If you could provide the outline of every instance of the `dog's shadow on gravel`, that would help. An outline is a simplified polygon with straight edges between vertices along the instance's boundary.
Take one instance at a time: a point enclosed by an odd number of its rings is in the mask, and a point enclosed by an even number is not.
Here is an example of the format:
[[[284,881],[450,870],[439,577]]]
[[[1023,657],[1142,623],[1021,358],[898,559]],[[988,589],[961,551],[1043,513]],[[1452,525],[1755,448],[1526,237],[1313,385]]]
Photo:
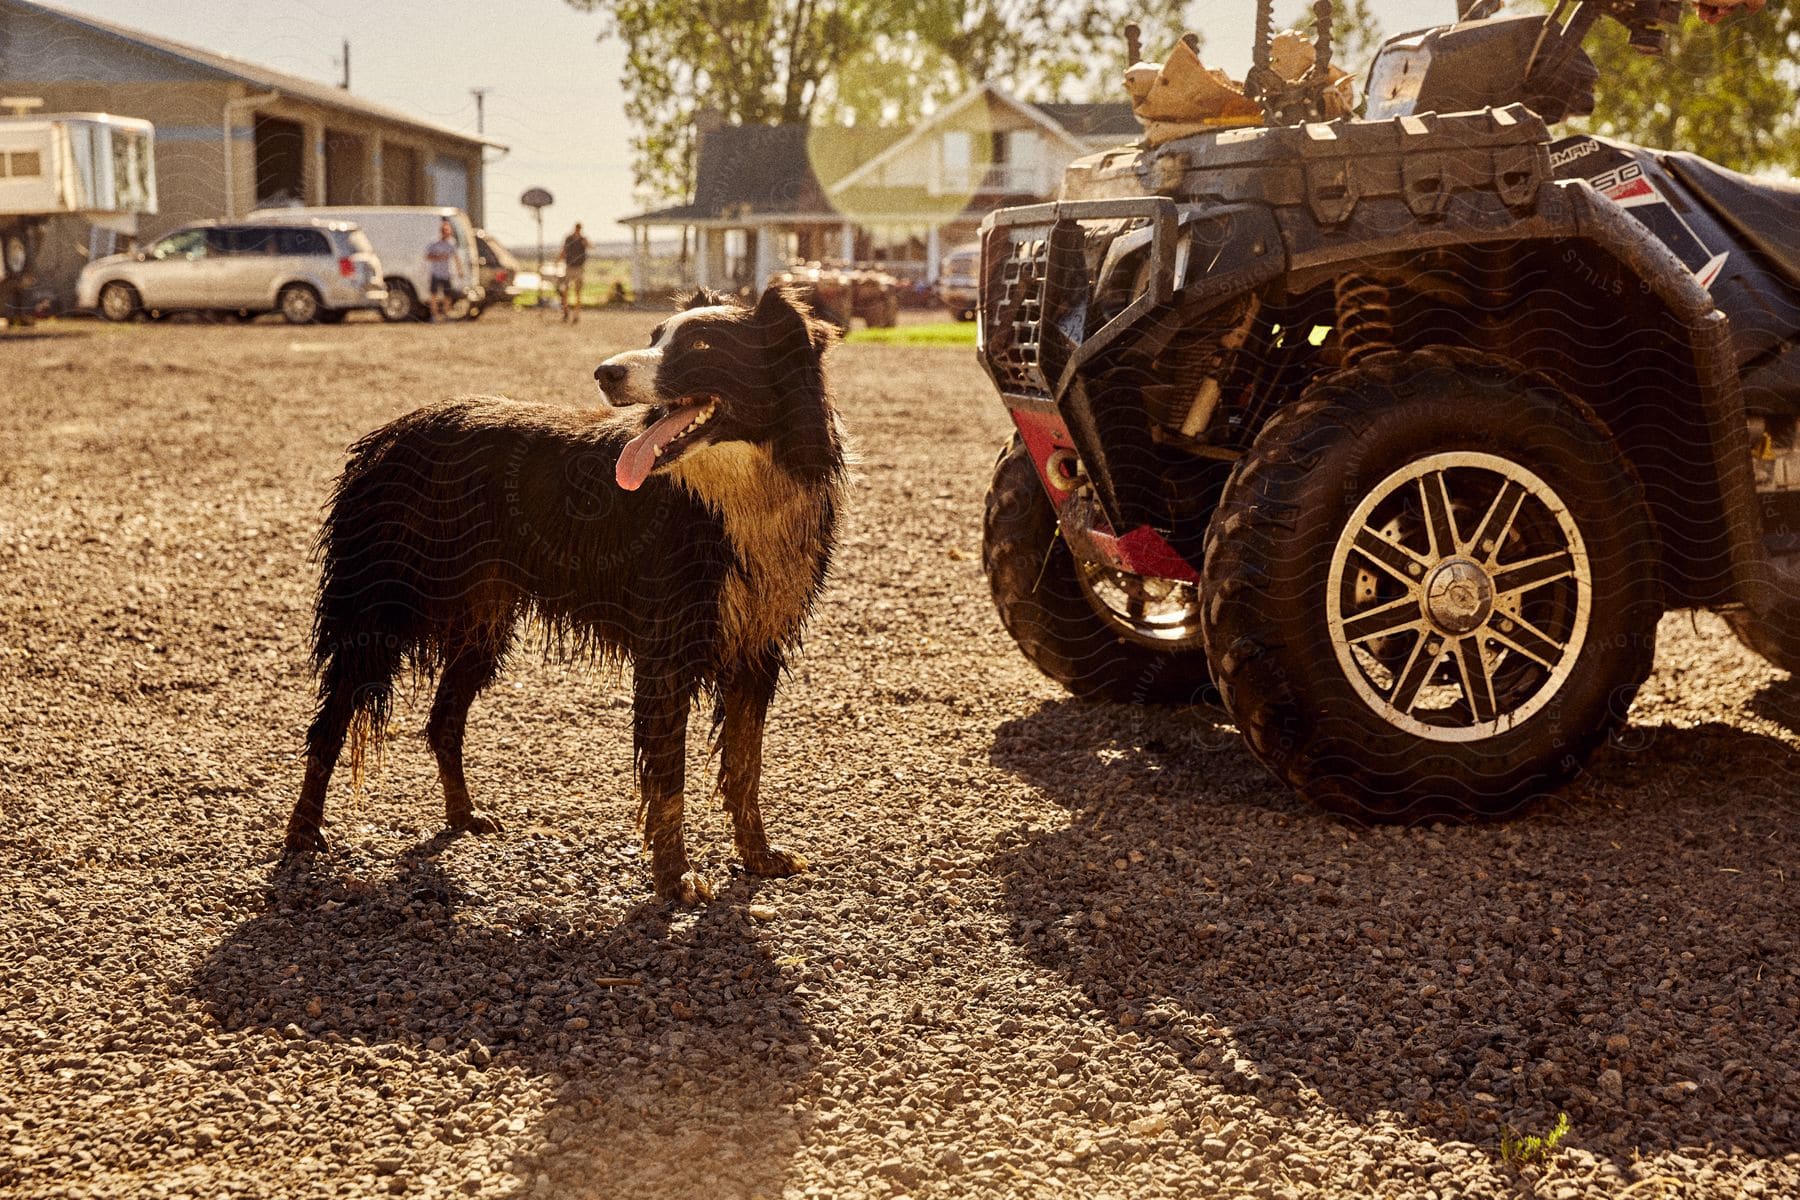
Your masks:
[[[1800,734],[1800,676],[1792,676],[1786,679],[1771,682],[1763,686],[1752,699],[1750,705],[1751,711],[1796,734]]]
[[[1132,711],[1063,700],[1000,726],[991,759],[1070,811],[1061,829],[1031,831],[995,859],[1016,940],[1040,963],[1066,977],[1117,1023],[1165,1047],[1180,1066],[1280,1112],[1322,1102],[1359,1121],[1407,1120],[1430,1138],[1497,1148],[1502,1127],[1542,1133],[1567,1111],[1579,1146],[1627,1160],[1635,1151],[1712,1145],[1779,1157],[1800,1150],[1800,945],[1795,887],[1800,871],[1800,758],[1788,744],[1724,724],[1629,729],[1574,786],[1507,823],[1361,829],[1313,810],[1256,767],[1232,730],[1198,712]]]
[[[549,906],[473,896],[440,867],[436,839],[385,863],[347,856],[277,867],[261,914],[240,925],[206,957],[193,978],[192,993],[227,1031],[266,1032],[280,1053],[304,1056],[321,1041],[369,1046],[371,1084],[379,1080],[381,1060],[403,1059],[461,1076],[468,1095],[516,1093],[521,1082],[540,1095],[545,1117],[520,1158],[506,1164],[530,1192],[549,1176],[549,1194],[660,1194],[701,1172],[730,1194],[780,1193],[804,1130],[788,1107],[803,1097],[815,1047],[796,996],[745,912],[754,883],[741,881],[696,915],[683,915],[655,902],[583,918],[581,896],[556,895]],[[461,1143],[481,1134],[443,1107],[411,1116],[412,1138]]]

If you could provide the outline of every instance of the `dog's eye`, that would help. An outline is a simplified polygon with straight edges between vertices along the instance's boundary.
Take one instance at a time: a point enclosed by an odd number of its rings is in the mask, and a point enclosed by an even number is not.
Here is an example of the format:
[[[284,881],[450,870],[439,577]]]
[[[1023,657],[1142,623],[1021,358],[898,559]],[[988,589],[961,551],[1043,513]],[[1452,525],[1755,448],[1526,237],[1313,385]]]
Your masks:
[[[690,349],[700,351],[706,350],[710,348],[710,343],[703,338],[695,338],[690,344]]]

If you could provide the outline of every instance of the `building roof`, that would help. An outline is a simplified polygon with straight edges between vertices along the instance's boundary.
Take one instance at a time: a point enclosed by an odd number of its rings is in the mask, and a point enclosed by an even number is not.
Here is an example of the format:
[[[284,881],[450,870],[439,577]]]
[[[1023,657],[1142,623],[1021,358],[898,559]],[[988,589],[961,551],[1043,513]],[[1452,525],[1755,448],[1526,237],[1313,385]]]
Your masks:
[[[736,218],[756,214],[826,215],[834,211],[818,175],[821,164],[829,176],[831,161],[859,162],[905,134],[905,130],[814,127],[798,124],[768,125],[725,125],[701,131],[698,145],[694,201],[633,216],[627,223],[672,223]]]
[[[823,192],[808,155],[808,126],[796,125],[724,125],[701,133],[697,150],[697,168],[693,207],[714,217],[731,215],[731,210],[768,212],[825,211]]]
[[[1101,103],[1042,103],[1033,106],[1070,133],[1081,138],[1117,137],[1133,140],[1142,133],[1142,127],[1134,115],[1130,104],[1126,102],[1105,102]]]
[[[988,95],[1016,109],[1072,145],[1083,148],[1090,139],[1133,139],[1142,131],[1128,103],[1055,103],[1035,105],[1020,101],[992,85],[983,84],[910,127],[880,129],[800,125],[725,125],[702,131],[697,149],[694,201],[631,216],[622,223],[656,225],[741,219],[757,214],[822,216],[834,213],[864,175],[954,113]],[[866,188],[856,194],[858,208],[875,204],[896,214],[930,212],[945,202],[923,188]]]
[[[447,139],[505,150],[504,144],[422,120],[405,112],[364,99],[346,90],[142,31],[30,0],[0,0],[0,7],[10,6],[69,24],[181,62],[201,72],[284,93],[293,98],[420,130]]]

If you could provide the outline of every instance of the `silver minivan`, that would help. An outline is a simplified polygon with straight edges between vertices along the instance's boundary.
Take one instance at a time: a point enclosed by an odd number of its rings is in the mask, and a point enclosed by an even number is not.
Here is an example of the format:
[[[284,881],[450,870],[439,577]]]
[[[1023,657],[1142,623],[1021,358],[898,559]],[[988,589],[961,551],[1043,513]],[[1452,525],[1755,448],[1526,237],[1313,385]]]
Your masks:
[[[277,310],[289,323],[339,322],[353,309],[379,310],[387,297],[380,262],[367,238],[354,223],[311,219],[303,222],[201,222],[181,227],[134,254],[112,256],[89,264],[79,275],[78,304],[113,321],[129,320],[141,313],[156,316],[178,311],[231,313],[246,318]]]
[[[423,320],[430,315],[431,267],[426,258],[427,247],[437,240],[441,221],[451,223],[455,252],[452,262],[453,300],[479,305],[483,301],[475,249],[475,232],[468,215],[459,208],[439,206],[332,206],[320,207],[258,209],[250,215],[253,220],[300,222],[322,219],[352,222],[362,230],[380,257],[388,295],[382,316],[391,321]]]

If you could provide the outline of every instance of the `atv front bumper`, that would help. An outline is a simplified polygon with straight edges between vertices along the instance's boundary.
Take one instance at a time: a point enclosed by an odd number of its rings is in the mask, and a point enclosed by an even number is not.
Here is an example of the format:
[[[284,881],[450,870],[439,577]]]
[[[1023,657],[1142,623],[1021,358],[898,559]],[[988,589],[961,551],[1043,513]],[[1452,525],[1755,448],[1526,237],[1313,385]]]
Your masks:
[[[1284,258],[1278,229],[1268,209],[1260,205],[1189,203],[1151,196],[1051,203],[996,211],[983,222],[978,338],[979,356],[1040,472],[1066,538],[1092,559],[1134,574],[1188,580],[1196,578],[1195,569],[1167,542],[1168,529],[1118,486],[1103,432],[1106,421],[1089,386],[1092,371],[1103,369],[1108,351],[1124,345],[1152,313],[1181,296],[1183,304],[1205,306],[1256,287],[1281,272]]]

